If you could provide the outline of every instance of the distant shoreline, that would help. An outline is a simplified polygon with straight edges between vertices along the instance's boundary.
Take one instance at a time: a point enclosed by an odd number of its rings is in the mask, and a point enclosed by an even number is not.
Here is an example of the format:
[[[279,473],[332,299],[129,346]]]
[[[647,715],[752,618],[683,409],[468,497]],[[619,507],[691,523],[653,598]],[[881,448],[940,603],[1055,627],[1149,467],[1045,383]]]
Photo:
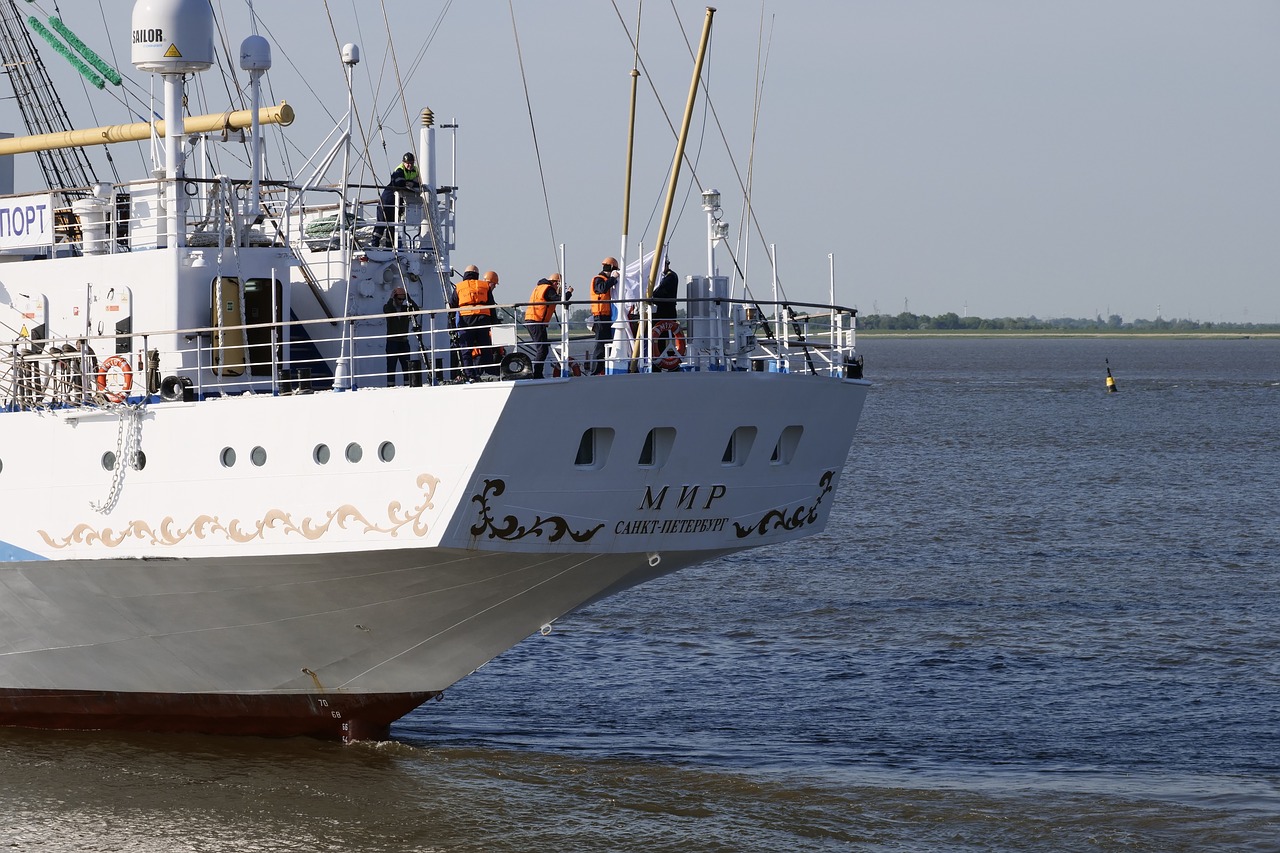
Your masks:
[[[858,329],[858,337],[893,338],[932,338],[936,337],[989,339],[996,338],[1069,338],[1146,339],[1207,339],[1244,340],[1254,338],[1280,338],[1280,332],[1176,332],[1118,331],[1114,332],[1046,330],[927,330],[909,331],[899,330],[868,330]]]

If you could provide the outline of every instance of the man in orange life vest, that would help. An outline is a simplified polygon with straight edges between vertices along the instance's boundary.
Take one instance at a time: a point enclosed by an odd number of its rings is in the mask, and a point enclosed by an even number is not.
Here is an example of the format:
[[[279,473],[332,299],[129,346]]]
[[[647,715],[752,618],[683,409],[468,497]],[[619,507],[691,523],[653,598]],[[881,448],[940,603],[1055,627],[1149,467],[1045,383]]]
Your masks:
[[[477,381],[486,365],[491,361],[493,352],[490,328],[495,319],[493,308],[487,307],[495,304],[493,289],[498,282],[498,274],[491,270],[481,279],[476,265],[469,265],[464,272],[463,279],[457,284],[458,328],[458,341],[464,377],[470,381]]]
[[[613,257],[606,257],[602,263],[602,270],[592,279],[591,296],[591,308],[595,338],[595,344],[591,366],[591,375],[604,375],[606,371],[605,353],[607,344],[613,339],[612,315],[612,293],[618,282],[618,260]]]
[[[533,378],[539,379],[544,378],[544,367],[549,349],[548,338],[548,325],[556,309],[556,304],[561,301],[560,289],[562,278],[558,272],[539,280],[532,292],[529,305],[525,312],[524,327],[530,338],[533,364]],[[572,296],[573,288],[569,287],[565,290],[567,298]]]

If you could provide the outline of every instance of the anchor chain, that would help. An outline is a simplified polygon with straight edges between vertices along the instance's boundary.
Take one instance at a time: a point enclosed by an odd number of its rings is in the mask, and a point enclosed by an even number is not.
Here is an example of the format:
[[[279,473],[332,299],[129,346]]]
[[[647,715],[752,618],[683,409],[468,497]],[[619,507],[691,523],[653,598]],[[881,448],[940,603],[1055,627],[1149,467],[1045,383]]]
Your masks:
[[[115,507],[121,494],[127,468],[138,468],[138,452],[141,440],[141,426],[145,405],[145,401],[136,405],[122,405],[117,407],[118,423],[116,455],[111,487],[106,500],[100,503],[90,503],[90,508],[101,514],[110,513]]]

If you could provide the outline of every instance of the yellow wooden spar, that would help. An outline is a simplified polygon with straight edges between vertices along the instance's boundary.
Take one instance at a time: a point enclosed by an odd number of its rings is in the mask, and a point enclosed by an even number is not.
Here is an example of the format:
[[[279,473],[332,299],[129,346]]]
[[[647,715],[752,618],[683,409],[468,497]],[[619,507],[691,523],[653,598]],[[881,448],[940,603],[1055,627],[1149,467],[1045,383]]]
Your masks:
[[[159,120],[153,123],[142,122],[44,134],[0,140],[0,155],[5,155],[143,140],[151,137],[153,130],[157,136],[164,137],[166,130],[166,121]],[[201,133],[248,128],[252,125],[252,110],[239,110],[230,112],[186,117],[183,122],[183,133]],[[282,101],[279,105],[261,108],[259,112],[259,123],[287,126],[293,122],[295,116],[292,106]]]
[[[679,134],[667,193],[646,290],[646,298],[651,299],[661,264],[670,217],[678,185],[680,171],[704,61],[710,36],[713,18],[716,8],[708,6],[706,10],[702,34],[681,128]]]

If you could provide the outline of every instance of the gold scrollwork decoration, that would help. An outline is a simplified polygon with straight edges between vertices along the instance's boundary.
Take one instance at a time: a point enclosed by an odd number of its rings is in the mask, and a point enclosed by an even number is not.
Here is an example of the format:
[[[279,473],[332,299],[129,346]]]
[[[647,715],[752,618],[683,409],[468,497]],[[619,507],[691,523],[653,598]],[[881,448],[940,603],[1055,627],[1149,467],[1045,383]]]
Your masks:
[[[310,541],[320,540],[332,529],[359,529],[362,525],[364,534],[377,533],[398,537],[407,527],[414,537],[423,537],[429,530],[423,515],[434,506],[433,499],[440,480],[429,474],[420,474],[415,482],[423,494],[420,503],[406,511],[400,501],[392,501],[386,508],[386,521],[374,521],[349,503],[329,511],[321,518],[305,517],[296,522],[291,514],[279,509],[270,509],[259,521],[246,523],[237,518],[224,523],[216,516],[202,514],[183,527],[168,515],[155,525],[135,519],[118,529],[110,527],[99,528],[83,522],[59,540],[43,530],[36,531],[50,547],[61,549],[74,545],[85,546],[102,545],[112,549],[128,541],[135,540],[158,546],[175,546],[188,539],[203,540],[219,537],[241,544],[266,539],[269,533],[277,532],[283,535],[299,535]]]
[[[513,515],[505,516],[502,528],[496,524],[488,500],[490,496],[497,497],[505,492],[506,486],[504,479],[486,479],[481,493],[472,496],[472,502],[480,504],[480,519],[470,529],[471,536],[479,536],[487,532],[489,539],[497,538],[506,541],[514,541],[529,536],[541,537],[546,533],[546,542],[557,542],[567,534],[575,542],[582,543],[588,541],[605,526],[603,522],[586,531],[575,531],[570,528],[567,520],[560,516],[536,517],[533,523],[526,527]]]
[[[793,511],[775,509],[768,512],[755,524],[745,527],[733,521],[737,539],[745,538],[753,533],[764,535],[779,528],[790,531],[812,524],[817,520],[822,501],[833,488],[834,471],[826,471],[818,483],[821,491],[811,508],[802,506]]]

